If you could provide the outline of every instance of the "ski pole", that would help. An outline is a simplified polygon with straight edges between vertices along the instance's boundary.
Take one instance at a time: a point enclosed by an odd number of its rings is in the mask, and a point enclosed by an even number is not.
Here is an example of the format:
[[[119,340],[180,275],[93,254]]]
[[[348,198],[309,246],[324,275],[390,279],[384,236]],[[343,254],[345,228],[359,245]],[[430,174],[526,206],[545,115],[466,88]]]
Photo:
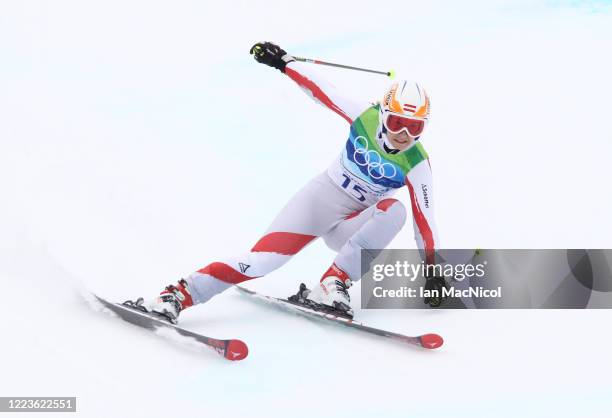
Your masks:
[[[327,62],[319,60],[299,57],[293,56],[293,58],[297,61],[336,67],[367,72],[372,73],[386,75],[392,79],[396,76],[394,70],[386,71],[381,71],[351,66],[340,64]]]

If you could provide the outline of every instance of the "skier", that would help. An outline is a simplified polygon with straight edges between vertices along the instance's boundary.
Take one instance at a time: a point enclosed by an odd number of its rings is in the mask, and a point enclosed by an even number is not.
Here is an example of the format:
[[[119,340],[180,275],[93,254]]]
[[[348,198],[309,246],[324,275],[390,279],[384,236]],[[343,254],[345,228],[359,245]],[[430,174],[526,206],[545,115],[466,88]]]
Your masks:
[[[249,50],[256,61],[279,70],[296,83],[318,102],[336,113],[350,125],[348,138],[339,156],[326,171],[316,176],[292,197],[274,220],[265,233],[248,252],[228,259],[213,262],[163,290],[159,296],[146,304],[150,310],[163,315],[175,324],[181,311],[195,304],[204,303],[233,285],[263,276],[279,268],[306,246],[318,238],[323,238],[328,247],[337,252],[334,261],[311,291],[302,287],[296,298],[314,308],[353,318],[348,291],[353,282],[360,278],[361,249],[384,249],[402,228],[407,218],[405,205],[389,196],[400,187],[407,186],[409,190],[417,246],[424,251],[427,264],[433,263],[438,240],[434,217],[432,175],[428,156],[419,140],[428,122],[431,102],[424,89],[417,84],[404,81],[394,82],[377,105],[355,101],[337,91],[318,74],[312,65],[297,61],[278,46],[269,42],[259,42]],[[430,277],[425,284],[427,289],[440,289],[444,284],[444,278]],[[432,298],[424,301],[432,306],[440,305],[441,299]]]

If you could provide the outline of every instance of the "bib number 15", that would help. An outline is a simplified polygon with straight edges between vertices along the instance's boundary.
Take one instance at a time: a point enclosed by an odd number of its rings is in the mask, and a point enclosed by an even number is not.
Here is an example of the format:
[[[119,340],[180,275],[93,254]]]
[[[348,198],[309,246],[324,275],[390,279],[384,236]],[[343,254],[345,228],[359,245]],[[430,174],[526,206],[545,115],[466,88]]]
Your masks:
[[[365,194],[367,193],[367,190],[361,187],[354,182],[352,182],[350,177],[345,174],[341,174],[345,179],[341,185],[342,188],[346,189],[351,191],[351,194],[361,202],[366,200]]]

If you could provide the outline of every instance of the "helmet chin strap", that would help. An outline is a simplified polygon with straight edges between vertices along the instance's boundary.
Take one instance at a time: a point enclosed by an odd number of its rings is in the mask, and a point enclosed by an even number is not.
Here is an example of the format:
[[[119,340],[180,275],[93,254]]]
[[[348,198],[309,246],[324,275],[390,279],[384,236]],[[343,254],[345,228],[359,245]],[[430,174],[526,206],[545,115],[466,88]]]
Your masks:
[[[381,147],[382,148],[388,153],[391,154],[396,154],[400,152],[400,150],[393,147],[386,134],[386,128],[381,124],[377,133],[377,141]]]
[[[384,151],[390,154],[396,154],[407,150],[401,151],[393,146],[390,141],[387,135],[387,130],[382,123],[377,130],[377,141],[380,147],[384,149]],[[419,140],[420,136],[412,138],[415,142]]]

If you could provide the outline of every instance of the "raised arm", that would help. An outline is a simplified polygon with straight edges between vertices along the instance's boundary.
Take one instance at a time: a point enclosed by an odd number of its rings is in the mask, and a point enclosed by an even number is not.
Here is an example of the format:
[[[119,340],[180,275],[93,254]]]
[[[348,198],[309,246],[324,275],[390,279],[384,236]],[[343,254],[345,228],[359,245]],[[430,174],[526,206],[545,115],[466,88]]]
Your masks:
[[[325,80],[316,70],[313,65],[301,62],[293,61],[286,66],[285,74],[295,82],[309,95],[316,101],[321,104],[330,109],[345,119],[349,124],[371,105],[367,103],[360,103],[343,94],[330,83]]]
[[[278,46],[268,42],[256,43],[251,49],[251,52],[257,61],[278,69],[289,77],[295,82],[310,96],[317,102],[333,111],[350,123],[370,106],[368,102],[364,103],[355,100],[337,90],[331,83],[327,82],[311,64],[295,61],[294,58]]]

